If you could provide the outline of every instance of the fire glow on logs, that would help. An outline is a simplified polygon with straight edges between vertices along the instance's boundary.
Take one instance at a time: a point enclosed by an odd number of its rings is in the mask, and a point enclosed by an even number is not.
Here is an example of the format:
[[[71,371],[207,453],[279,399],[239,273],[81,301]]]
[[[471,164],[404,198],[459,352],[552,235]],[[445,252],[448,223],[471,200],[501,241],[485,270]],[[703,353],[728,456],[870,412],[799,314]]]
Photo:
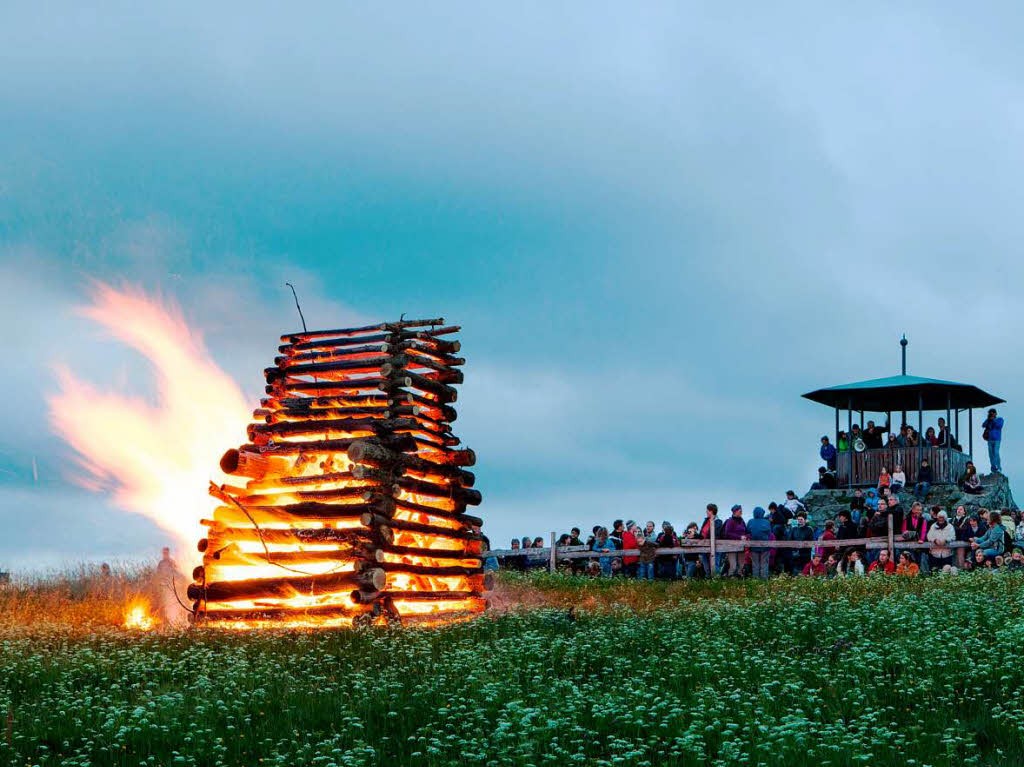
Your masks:
[[[448,338],[460,328],[444,326],[441,318],[284,335],[274,367],[265,369],[267,394],[248,429],[249,442],[224,454],[220,466],[227,474],[247,478],[244,486],[211,484],[210,491],[221,503],[206,521],[207,537],[198,542],[204,563],[195,569],[189,591],[198,620],[229,627],[294,626],[342,626],[380,621],[427,624],[464,619],[484,610],[492,576],[482,572],[480,519],[465,512],[482,501],[470,470],[476,458],[451,432],[457,384],[463,381],[459,342]]]

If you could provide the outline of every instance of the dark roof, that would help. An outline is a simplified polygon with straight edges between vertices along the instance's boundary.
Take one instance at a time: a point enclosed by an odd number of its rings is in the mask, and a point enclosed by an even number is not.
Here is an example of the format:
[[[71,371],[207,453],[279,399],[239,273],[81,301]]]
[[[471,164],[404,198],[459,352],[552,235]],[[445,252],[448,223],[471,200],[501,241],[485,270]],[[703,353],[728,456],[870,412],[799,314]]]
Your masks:
[[[948,381],[904,375],[898,375],[820,389],[801,396],[827,406],[846,409],[852,401],[852,409],[874,412],[917,410],[919,393],[923,396],[923,410],[945,410],[947,406],[947,394],[952,408],[974,408],[989,407],[1006,401],[972,385]]]

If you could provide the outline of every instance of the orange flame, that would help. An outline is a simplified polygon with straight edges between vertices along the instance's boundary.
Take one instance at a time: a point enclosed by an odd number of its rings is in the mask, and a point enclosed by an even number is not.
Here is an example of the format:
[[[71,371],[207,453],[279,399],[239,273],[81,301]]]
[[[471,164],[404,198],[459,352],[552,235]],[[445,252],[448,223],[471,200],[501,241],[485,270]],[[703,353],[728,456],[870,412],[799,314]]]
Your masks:
[[[245,399],[236,383],[211,360],[198,332],[186,324],[179,308],[132,287],[116,289],[100,282],[94,285],[91,303],[79,312],[100,325],[115,338],[144,355],[153,367],[158,397],[154,406],[137,395],[101,391],[61,366],[56,369],[61,391],[48,398],[53,428],[76,450],[81,464],[89,474],[78,479],[86,487],[112,487],[114,503],[125,509],[149,517],[178,542],[179,548],[194,565],[200,558],[193,545],[202,531],[199,520],[217,505],[205,492],[226,444],[234,444],[250,418]]]
[[[154,628],[156,624],[156,620],[151,611],[148,601],[142,598],[137,598],[131,602],[125,610],[124,621],[124,627],[128,629],[132,629],[144,631],[148,631]]]

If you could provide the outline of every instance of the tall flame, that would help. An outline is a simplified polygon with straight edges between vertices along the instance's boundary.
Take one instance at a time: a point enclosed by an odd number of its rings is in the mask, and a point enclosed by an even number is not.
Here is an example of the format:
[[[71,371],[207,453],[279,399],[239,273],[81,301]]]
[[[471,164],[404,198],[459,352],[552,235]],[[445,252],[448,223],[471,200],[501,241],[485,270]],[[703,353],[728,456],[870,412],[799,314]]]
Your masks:
[[[206,491],[225,445],[235,444],[249,419],[249,409],[237,384],[211,360],[199,333],[187,325],[178,307],[131,287],[119,289],[96,282],[90,304],[79,309],[82,315],[104,327],[112,336],[145,356],[152,366],[158,395],[155,406],[136,394],[102,391],[61,365],[56,370],[61,391],[48,398],[51,420],[56,431],[76,450],[87,475],[78,478],[88,488],[112,487],[114,503],[123,508],[150,518],[173,538],[190,566],[200,559],[193,545],[203,533],[198,521],[216,505]]]

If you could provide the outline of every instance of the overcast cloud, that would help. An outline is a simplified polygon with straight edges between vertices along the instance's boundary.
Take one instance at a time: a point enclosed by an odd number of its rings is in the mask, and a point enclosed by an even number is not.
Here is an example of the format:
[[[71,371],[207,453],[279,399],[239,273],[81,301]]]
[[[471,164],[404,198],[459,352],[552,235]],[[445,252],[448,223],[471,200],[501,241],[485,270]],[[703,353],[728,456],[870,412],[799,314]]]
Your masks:
[[[331,326],[406,313],[443,316],[462,325],[467,367],[455,431],[478,452],[485,530],[495,540],[627,517],[688,522],[708,500],[751,506],[810,483],[819,435],[831,429],[833,414],[798,397],[817,387],[898,372],[899,333],[908,333],[911,373],[972,382],[1008,399],[1005,470],[1016,478],[1015,405],[1024,390],[1015,321],[1023,266],[1019,186],[1024,174],[1024,52],[1018,40],[1024,14],[1017,5],[864,5],[780,4],[710,9],[706,4],[449,4],[439,7],[315,4],[297,12],[260,4],[92,7],[7,3],[0,10],[0,316],[6,331],[0,466],[0,566],[147,554],[161,544],[160,531],[69,482],[70,452],[50,430],[44,404],[58,361],[104,387],[146,391],[145,365],[74,313],[93,279],[131,282],[176,301],[254,405],[280,333],[298,326],[285,279],[297,284],[310,325]]]

